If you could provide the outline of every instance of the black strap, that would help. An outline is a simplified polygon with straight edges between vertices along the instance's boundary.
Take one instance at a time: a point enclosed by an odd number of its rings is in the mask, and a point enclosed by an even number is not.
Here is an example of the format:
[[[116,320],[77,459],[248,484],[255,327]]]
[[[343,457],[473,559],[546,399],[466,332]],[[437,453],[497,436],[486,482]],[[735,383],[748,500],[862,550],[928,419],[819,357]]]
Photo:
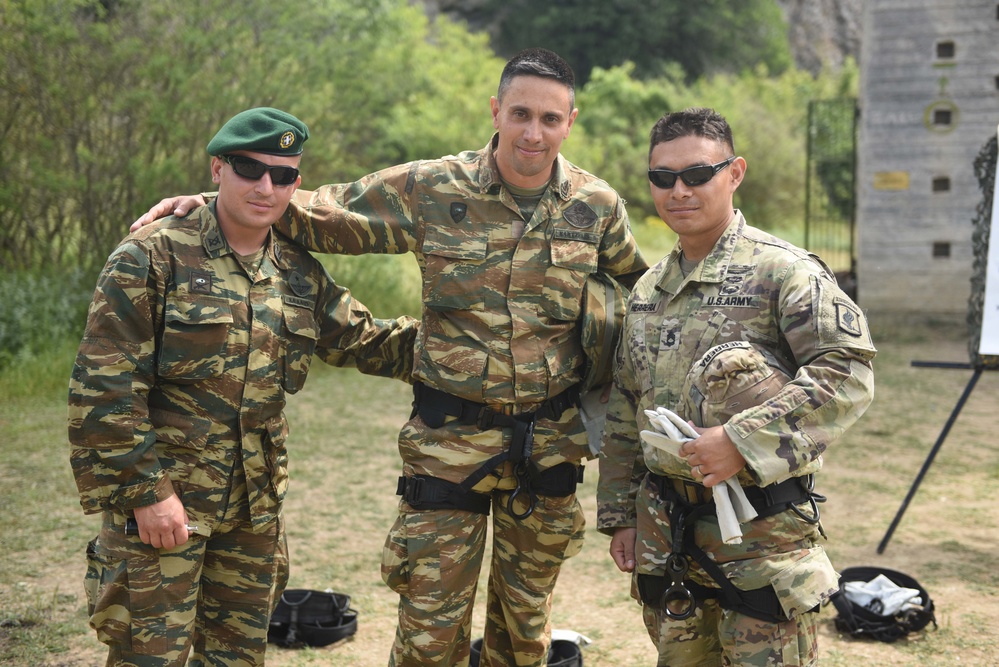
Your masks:
[[[823,502],[827,499],[813,491],[814,476],[809,475],[804,477],[795,477],[765,487],[751,486],[743,487],[747,499],[756,511],[759,518],[773,515],[807,502],[814,504]],[[649,472],[647,476],[649,482],[663,499],[687,505],[695,504],[679,494],[674,487],[674,482],[679,481],[686,486],[695,487],[700,497],[706,497],[707,487],[687,480],[682,480]],[[806,520],[813,523],[818,522],[818,512],[816,507],[812,514],[808,515],[798,512]],[[713,506],[713,500],[703,503]]]
[[[399,477],[396,493],[404,498],[407,503],[418,510],[447,509],[458,509],[486,515],[490,514],[490,495],[465,490],[463,485],[427,475],[414,475],[409,477]],[[584,468],[573,463],[565,462],[538,473],[532,489],[537,496],[564,497],[574,494],[578,484],[582,482]]]
[[[510,447],[487,460],[483,465],[459,485],[458,494],[469,494],[474,486],[504,462],[509,461],[513,463],[517,484],[508,501],[508,510],[515,519],[526,519],[536,507],[541,474],[531,459],[533,452],[533,435],[535,422],[539,419],[560,420],[565,410],[580,403],[578,384],[544,401],[535,412],[507,415],[489,405],[467,400],[436,389],[418,381],[414,386],[413,416],[418,415],[430,428],[439,428],[445,423],[447,416],[455,417],[458,423],[466,425],[476,424],[482,431],[494,428],[508,428],[512,430]],[[522,493],[527,493],[528,504],[525,512],[517,512],[514,508],[515,499]]]
[[[773,588],[769,586],[748,591],[734,589],[738,592],[735,596],[721,589],[702,585],[692,581],[686,581],[685,586],[693,596],[695,600],[718,599],[721,606],[749,616],[770,622],[782,622],[787,620]],[[640,596],[644,603],[651,606],[659,606],[669,585],[669,580],[664,576],[640,574],[637,577]]]
[[[649,472],[647,476],[649,482],[670,505],[670,521],[674,531],[672,540],[673,554],[688,556],[697,562],[709,577],[717,584],[718,588],[707,587],[691,581],[684,581],[684,588],[697,600],[717,598],[721,606],[749,616],[770,622],[782,622],[788,620],[774,589],[770,586],[744,591],[736,587],[726,576],[717,563],[694,542],[694,522],[716,509],[714,500],[693,505],[685,495],[681,495],[673,485],[674,479]],[[815,503],[826,500],[812,492],[812,475],[808,479],[794,478],[766,487],[745,487],[746,496],[760,517],[770,516],[805,502],[811,502],[815,511],[812,516],[806,516],[799,510],[795,511],[807,520],[818,522],[818,511]],[[659,605],[666,590],[666,578],[639,574],[639,587],[645,586],[651,597],[642,599],[648,604]],[[659,596],[653,594],[661,588]]]
[[[535,412],[514,415],[506,415],[488,404],[475,402],[452,395],[418,381],[414,385],[414,398],[411,418],[419,414],[424,423],[433,428],[440,428],[445,422],[447,416],[455,417],[457,422],[464,425],[476,424],[483,430],[499,427],[503,428],[512,426],[513,422],[532,423],[539,419],[560,420],[565,410],[580,404],[579,389],[578,384],[543,402]]]
[[[490,514],[490,496],[465,490],[459,484],[427,475],[415,475],[410,477],[400,477],[398,481],[397,494],[403,497],[407,503],[417,510],[450,509],[458,509],[485,515]]]

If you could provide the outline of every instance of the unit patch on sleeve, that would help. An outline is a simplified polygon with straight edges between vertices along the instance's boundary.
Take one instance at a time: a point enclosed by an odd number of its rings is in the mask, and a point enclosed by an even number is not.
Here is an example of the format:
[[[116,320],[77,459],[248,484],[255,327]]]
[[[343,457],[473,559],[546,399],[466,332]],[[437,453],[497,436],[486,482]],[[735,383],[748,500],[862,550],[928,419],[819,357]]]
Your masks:
[[[837,323],[840,330],[853,336],[861,336],[863,332],[860,327],[860,318],[857,312],[848,304],[841,302],[835,303],[836,311]]]

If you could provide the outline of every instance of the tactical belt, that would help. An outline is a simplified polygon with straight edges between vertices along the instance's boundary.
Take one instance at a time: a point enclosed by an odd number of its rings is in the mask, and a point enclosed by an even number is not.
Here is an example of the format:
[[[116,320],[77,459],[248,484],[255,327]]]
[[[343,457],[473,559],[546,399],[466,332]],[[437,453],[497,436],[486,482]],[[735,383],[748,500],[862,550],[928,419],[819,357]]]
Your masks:
[[[796,505],[806,502],[823,502],[825,498],[813,493],[811,489],[814,479],[811,474],[803,478],[790,478],[782,482],[764,487],[752,486],[743,487],[747,499],[757,512],[758,518],[769,516],[790,509],[795,509]],[[695,506],[713,502],[711,489],[695,482],[682,479],[664,476],[649,472],[647,476],[648,482],[664,500]],[[816,523],[817,510],[811,517],[798,512],[809,523]]]
[[[409,477],[399,477],[396,493],[415,509],[420,510],[447,509],[457,509],[485,515],[490,515],[491,495],[464,490],[463,485],[427,475],[414,475]],[[534,490],[538,496],[565,497],[575,492],[578,483],[582,482],[584,468],[571,463],[566,462],[540,472]]]
[[[699,484],[648,473],[647,481],[669,505],[673,552],[666,559],[666,576],[638,574],[639,594],[645,604],[662,609],[671,619],[682,620],[693,615],[698,600],[717,599],[722,607],[765,621],[779,623],[788,619],[772,586],[746,591],[737,588],[727,577],[715,561],[695,543],[693,526],[696,520],[714,511],[715,505],[706,488]],[[745,494],[760,518],[791,509],[809,523],[819,523],[818,503],[826,499],[812,491],[814,477],[810,475],[804,478],[794,478],[765,487],[744,487]],[[691,558],[714,580],[718,589],[686,580]],[[808,502],[814,511],[809,516],[796,506]],[[692,495],[699,499],[691,502]]]
[[[414,385],[414,396],[412,418],[418,414],[428,427],[439,428],[444,425],[447,416],[455,417],[458,423],[464,425],[477,425],[482,431],[494,428],[516,427],[515,422],[521,424],[532,424],[539,419],[559,420],[564,411],[580,404],[578,384],[542,402],[535,412],[512,415],[508,415],[487,404],[471,401],[444,392],[417,381]]]
[[[475,425],[480,429],[511,428],[511,442],[509,448],[492,457],[451,492],[466,496],[475,485],[504,462],[509,461],[513,464],[517,484],[508,501],[508,510],[515,519],[526,519],[535,509],[538,495],[558,495],[550,493],[542,493],[543,475],[532,461],[534,425],[538,419],[559,420],[566,409],[580,405],[579,389],[576,385],[545,401],[533,412],[509,415],[489,405],[467,400],[436,389],[418,381],[414,386],[414,398],[411,418],[418,415],[429,428],[439,428],[445,424],[448,416],[454,417],[457,423],[464,425]],[[519,513],[513,509],[515,499],[523,492],[527,492],[528,506],[525,512]],[[574,468],[572,490],[561,495],[568,495],[575,491],[575,464],[569,464]]]

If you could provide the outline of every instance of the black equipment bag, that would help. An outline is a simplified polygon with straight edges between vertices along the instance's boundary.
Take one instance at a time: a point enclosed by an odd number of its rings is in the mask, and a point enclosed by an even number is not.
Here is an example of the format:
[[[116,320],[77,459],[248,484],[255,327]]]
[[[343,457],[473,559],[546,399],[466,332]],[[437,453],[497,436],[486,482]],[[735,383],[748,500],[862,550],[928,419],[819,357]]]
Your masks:
[[[853,637],[869,637],[888,643],[894,642],[910,633],[922,630],[930,623],[937,627],[934,611],[934,605],[927,591],[912,577],[903,573],[888,569],[868,566],[845,568],[841,573],[840,590],[830,598],[837,611],[835,626],[838,631]],[[844,591],[844,584],[851,581],[870,582],[879,575],[883,575],[900,587],[918,590],[922,601],[922,607],[904,610],[890,616],[883,615],[858,605],[849,600]]]
[[[581,646],[573,641],[561,640],[552,640],[550,647],[547,662],[548,667],[583,667],[583,659]],[[483,639],[479,638],[471,642],[469,667],[478,667],[480,662]]]
[[[268,630],[268,641],[285,648],[318,647],[326,646],[353,636],[357,629],[357,612],[350,608],[350,597],[341,593],[302,589],[289,589],[284,592],[271,617]]]

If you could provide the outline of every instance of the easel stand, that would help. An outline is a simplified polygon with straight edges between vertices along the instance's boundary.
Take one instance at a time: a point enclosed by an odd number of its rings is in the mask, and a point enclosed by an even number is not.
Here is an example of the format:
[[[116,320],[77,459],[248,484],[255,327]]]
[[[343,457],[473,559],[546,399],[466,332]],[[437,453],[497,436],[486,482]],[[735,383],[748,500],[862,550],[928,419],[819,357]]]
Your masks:
[[[941,433],[924,463],[889,528],[877,549],[878,555],[883,553],[892,535],[930,466],[984,370],[983,366],[976,366],[968,384],[953,410]],[[922,367],[968,369],[972,368],[971,364],[940,362],[917,362],[913,361],[911,366]]]

